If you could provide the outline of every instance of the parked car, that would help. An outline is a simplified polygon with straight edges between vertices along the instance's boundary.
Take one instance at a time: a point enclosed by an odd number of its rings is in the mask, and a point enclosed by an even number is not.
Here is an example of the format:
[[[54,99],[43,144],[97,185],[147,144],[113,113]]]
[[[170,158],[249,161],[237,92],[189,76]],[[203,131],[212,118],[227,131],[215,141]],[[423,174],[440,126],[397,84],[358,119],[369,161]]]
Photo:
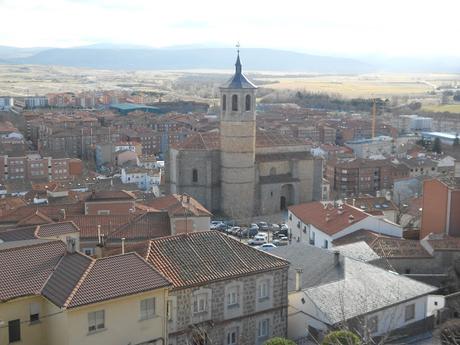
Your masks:
[[[210,225],[210,229],[213,230],[217,230],[218,226],[219,226],[224,223],[221,221],[211,221]]]
[[[268,236],[266,235],[268,234],[258,234],[253,237],[255,238],[250,239],[248,242],[249,245],[261,245],[267,243]]]
[[[288,231],[287,229],[285,230],[279,230],[274,233],[274,237],[278,238],[283,237],[288,237],[289,233],[288,235]]]
[[[248,228],[253,229],[259,230],[259,226],[255,223],[250,224],[250,227]]]
[[[271,243],[267,243],[263,244],[255,248],[265,251],[268,251],[272,249],[278,247],[275,244]]]
[[[228,233],[229,233],[236,236],[239,231],[241,231],[241,228],[237,226],[233,226],[233,227],[229,229]]]
[[[280,230],[287,230],[285,231],[289,230],[288,225],[284,223],[283,224],[279,224]]]
[[[258,229],[252,228],[246,228],[248,229],[244,229],[239,233],[239,237],[246,238],[253,238],[254,236],[258,234]]]
[[[220,223],[222,224],[218,224],[216,227],[216,230],[221,231],[227,232],[225,231],[229,228],[228,227],[225,223]]]
[[[258,222],[257,224],[259,228],[259,230],[265,231],[269,230],[269,226],[267,222]]]

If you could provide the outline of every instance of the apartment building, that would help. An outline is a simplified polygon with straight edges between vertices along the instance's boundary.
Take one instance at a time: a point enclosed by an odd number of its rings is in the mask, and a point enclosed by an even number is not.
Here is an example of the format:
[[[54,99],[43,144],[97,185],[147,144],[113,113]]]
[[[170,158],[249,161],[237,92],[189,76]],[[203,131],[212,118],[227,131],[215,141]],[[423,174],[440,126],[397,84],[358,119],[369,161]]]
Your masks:
[[[167,343],[166,322],[166,303],[170,282],[161,274],[138,255],[133,253],[97,259],[91,258],[74,250],[71,244],[66,244],[59,240],[53,241],[36,239],[25,241],[19,241],[0,244],[0,261],[2,265],[2,279],[0,279],[0,315],[2,323],[0,330],[0,343],[5,344],[15,343],[41,345],[120,344],[154,344],[158,345]]]

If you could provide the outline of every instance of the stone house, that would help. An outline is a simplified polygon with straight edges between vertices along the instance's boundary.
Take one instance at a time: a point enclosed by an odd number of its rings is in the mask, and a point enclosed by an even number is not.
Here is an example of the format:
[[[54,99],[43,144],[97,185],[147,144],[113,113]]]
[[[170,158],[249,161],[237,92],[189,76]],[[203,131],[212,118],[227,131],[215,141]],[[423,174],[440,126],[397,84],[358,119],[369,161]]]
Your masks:
[[[227,345],[262,344],[268,339],[276,336],[285,337],[287,333],[287,275],[289,262],[253,248],[216,231],[205,231],[160,238],[151,240],[140,254],[173,283],[168,296],[167,309],[167,321],[169,345],[202,344]]]

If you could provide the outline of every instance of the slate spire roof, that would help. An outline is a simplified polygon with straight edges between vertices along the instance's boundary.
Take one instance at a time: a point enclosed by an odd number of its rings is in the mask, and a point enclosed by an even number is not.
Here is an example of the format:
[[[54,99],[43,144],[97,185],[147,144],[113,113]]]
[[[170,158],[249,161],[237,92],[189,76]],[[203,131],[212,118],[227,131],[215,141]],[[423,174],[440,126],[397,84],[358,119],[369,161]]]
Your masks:
[[[235,65],[235,73],[231,79],[225,84],[221,86],[221,89],[257,89],[257,86],[256,86],[251,82],[248,79],[242,72],[242,65],[240,59],[239,53],[238,51],[237,59]]]

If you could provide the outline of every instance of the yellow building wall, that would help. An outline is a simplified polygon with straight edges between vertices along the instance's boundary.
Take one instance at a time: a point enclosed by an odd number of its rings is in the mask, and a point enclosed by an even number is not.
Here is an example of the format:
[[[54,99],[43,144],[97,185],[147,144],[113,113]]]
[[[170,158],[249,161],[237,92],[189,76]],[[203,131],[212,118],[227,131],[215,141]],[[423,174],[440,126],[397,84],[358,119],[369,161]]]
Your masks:
[[[166,327],[165,323],[166,315],[166,310],[165,303],[167,295],[167,289],[161,289],[156,291],[109,301],[75,309],[70,309],[67,311],[68,323],[68,336],[69,342],[65,345],[79,345],[83,344],[88,345],[104,344],[117,345],[135,344],[155,339],[164,338],[166,343]],[[88,312],[105,310],[105,330],[100,331],[90,334],[88,332]],[[152,297],[156,297],[156,318],[145,320],[140,321],[140,300]]]
[[[0,321],[5,322],[0,327],[0,344],[9,344],[8,331],[8,321],[17,319],[21,319],[21,341],[17,344],[26,345],[97,345],[101,344],[120,345],[135,344],[150,340],[163,338],[167,345],[166,319],[166,308],[167,288],[112,300],[73,309],[61,309],[46,299],[40,296],[36,296],[16,299],[5,303],[0,303]],[[105,330],[90,334],[88,332],[88,313],[99,310],[105,310]],[[156,297],[156,317],[146,320],[140,320],[140,300]],[[34,302],[40,304],[40,322],[33,324],[29,324],[30,312],[30,305]]]
[[[21,335],[21,341],[17,344],[26,345],[47,345],[43,335],[44,324],[43,320],[32,324],[29,323],[30,317],[30,303],[38,303],[40,306],[40,319],[44,314],[44,299],[40,296],[32,296],[30,297],[19,298],[4,303],[0,303],[0,319],[3,323],[0,327],[0,344],[9,344],[9,335],[8,322],[13,320],[20,319],[21,321],[20,329]]]

